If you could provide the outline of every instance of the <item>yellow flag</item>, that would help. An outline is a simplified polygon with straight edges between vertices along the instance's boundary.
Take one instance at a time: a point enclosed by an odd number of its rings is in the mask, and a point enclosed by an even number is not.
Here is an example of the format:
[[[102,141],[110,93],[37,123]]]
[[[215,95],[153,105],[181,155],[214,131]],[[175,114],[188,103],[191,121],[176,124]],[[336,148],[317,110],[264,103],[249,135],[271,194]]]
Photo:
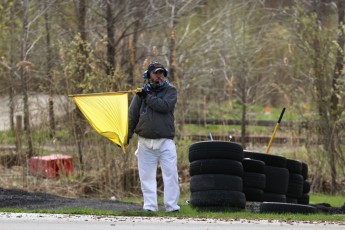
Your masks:
[[[127,146],[128,132],[128,92],[116,92],[114,93],[101,93],[91,94],[71,95],[77,105],[92,127],[99,133],[121,147],[124,153]]]

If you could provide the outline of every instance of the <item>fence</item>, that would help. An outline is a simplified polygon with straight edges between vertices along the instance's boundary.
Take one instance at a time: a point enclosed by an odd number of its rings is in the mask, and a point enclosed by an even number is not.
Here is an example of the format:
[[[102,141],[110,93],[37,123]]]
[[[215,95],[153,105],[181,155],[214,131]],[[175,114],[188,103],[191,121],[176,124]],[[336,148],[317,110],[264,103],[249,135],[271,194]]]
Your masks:
[[[280,128],[287,128],[300,135],[279,136],[274,138],[274,143],[281,144],[289,143],[290,144],[301,144],[305,143],[306,139],[303,135],[304,131],[316,124],[312,121],[281,121]],[[228,125],[239,126],[243,124],[241,120],[230,119],[226,120],[222,119],[214,119],[192,118],[187,118],[182,121],[177,122],[185,124],[191,124],[203,126],[212,125]],[[272,135],[263,134],[265,135],[251,135],[245,136],[244,143],[250,143],[254,144],[259,143],[268,143]],[[277,122],[272,120],[246,120],[245,123],[246,126],[255,126],[272,127],[272,133]],[[198,134],[192,134],[186,136],[193,141],[200,141],[209,140],[209,134],[202,135]],[[230,140],[229,135],[213,135],[213,140],[223,140],[227,141]],[[243,138],[239,135],[232,135],[231,140],[235,142],[241,142]],[[345,128],[345,122],[340,124]]]

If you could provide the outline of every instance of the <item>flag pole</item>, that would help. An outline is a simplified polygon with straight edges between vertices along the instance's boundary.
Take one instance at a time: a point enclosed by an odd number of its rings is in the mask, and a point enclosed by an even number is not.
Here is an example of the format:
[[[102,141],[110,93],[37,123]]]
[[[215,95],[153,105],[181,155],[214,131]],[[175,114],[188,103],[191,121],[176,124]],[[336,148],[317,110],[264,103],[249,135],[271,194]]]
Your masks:
[[[282,119],[283,115],[285,111],[285,108],[283,108],[277,123],[275,127],[274,131],[269,142],[268,146],[266,150],[266,154],[268,154],[269,151],[271,146],[276,133],[280,125],[280,123]]]
[[[140,88],[136,88],[138,89],[130,90],[123,91],[111,92],[96,93],[82,94],[74,94],[68,95],[69,97],[84,96],[89,96],[106,95],[112,95],[124,93],[135,93],[140,92],[143,90]]]

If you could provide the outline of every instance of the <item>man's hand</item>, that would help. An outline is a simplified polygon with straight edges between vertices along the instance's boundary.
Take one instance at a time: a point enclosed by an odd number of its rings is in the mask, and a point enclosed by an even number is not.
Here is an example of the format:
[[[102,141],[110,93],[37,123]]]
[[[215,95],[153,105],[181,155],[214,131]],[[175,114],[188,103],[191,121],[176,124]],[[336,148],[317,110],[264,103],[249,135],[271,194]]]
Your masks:
[[[136,93],[139,97],[143,99],[146,98],[147,95],[146,91],[142,90],[142,91]]]
[[[143,99],[145,99],[148,93],[149,93],[147,89],[146,88],[142,88],[141,91],[136,93],[137,95]]]

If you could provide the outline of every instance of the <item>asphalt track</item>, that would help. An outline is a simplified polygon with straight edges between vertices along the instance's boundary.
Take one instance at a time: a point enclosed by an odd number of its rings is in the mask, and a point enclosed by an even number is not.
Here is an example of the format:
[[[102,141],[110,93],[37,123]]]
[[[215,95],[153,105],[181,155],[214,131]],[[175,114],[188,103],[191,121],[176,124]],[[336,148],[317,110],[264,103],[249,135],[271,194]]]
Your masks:
[[[303,230],[336,230],[345,229],[345,223],[341,222],[311,222],[305,221],[301,222],[291,221],[259,220],[225,220],[200,218],[200,219],[168,217],[132,217],[110,216],[71,215],[67,214],[42,214],[20,213],[2,213],[0,215],[0,230],[72,230],[78,229],[89,230],[130,230],[134,229],[147,230],[155,230],[160,229],[169,230],[173,229],[186,230],[223,230],[227,229],[246,230],[260,229],[271,230],[275,229],[286,230],[294,229]]]

